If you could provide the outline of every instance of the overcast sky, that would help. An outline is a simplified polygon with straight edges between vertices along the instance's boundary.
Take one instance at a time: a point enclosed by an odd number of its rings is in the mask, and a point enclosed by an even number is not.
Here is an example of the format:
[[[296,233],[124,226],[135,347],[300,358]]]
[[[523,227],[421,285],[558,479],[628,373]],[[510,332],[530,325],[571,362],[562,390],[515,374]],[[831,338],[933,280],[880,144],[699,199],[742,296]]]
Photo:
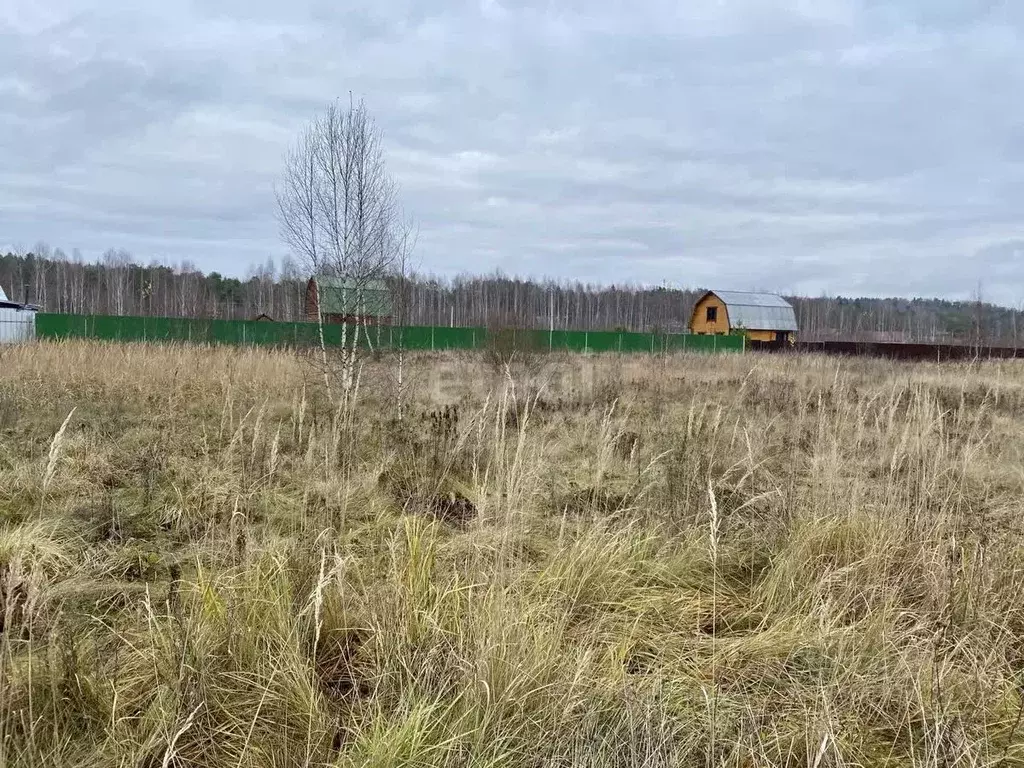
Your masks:
[[[107,247],[127,248],[140,260],[193,261],[203,269],[243,275],[251,264],[287,253],[278,235],[273,189],[287,148],[310,117],[333,97],[362,96],[385,134],[388,162],[420,231],[415,257],[422,271],[444,274],[491,271],[612,283],[632,282],[822,294],[970,296],[981,282],[985,298],[1014,305],[1024,298],[1024,4],[1015,0],[574,0],[563,2],[256,0],[96,0],[92,2],[6,0],[0,4],[0,245],[30,248],[39,240],[95,258]]]

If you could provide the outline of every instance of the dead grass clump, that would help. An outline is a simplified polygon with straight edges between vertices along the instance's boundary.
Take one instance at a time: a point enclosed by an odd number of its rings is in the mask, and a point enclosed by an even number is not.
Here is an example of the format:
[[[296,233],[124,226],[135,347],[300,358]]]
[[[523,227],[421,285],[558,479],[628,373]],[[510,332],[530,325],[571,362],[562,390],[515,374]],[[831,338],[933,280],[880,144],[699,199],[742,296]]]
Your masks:
[[[551,502],[554,513],[576,518],[606,519],[625,516],[629,514],[635,500],[627,484],[619,483],[619,489],[615,488],[612,483],[601,487],[580,485],[571,479],[564,490],[554,496]]]
[[[355,663],[356,654],[365,641],[364,634],[357,630],[349,630],[342,632],[325,633],[317,645],[314,663],[317,677],[325,693],[333,699],[344,700],[367,697],[372,693],[367,684],[359,678]]]
[[[14,394],[13,389],[9,383],[4,383],[0,388],[0,433],[13,430],[17,424],[21,415],[21,405]]]
[[[621,432],[614,437],[614,452],[622,459],[626,461],[634,459],[642,444],[642,436],[636,431],[629,430]]]

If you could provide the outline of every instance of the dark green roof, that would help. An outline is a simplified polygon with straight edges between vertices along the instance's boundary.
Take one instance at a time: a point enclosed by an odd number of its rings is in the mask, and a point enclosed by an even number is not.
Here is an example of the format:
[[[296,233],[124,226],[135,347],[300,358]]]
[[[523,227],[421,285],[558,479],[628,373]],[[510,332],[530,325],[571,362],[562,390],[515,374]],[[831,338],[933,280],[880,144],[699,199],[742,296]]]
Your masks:
[[[325,315],[356,315],[380,317],[392,316],[392,298],[386,282],[382,280],[360,280],[351,278],[317,277],[317,282],[321,313]]]

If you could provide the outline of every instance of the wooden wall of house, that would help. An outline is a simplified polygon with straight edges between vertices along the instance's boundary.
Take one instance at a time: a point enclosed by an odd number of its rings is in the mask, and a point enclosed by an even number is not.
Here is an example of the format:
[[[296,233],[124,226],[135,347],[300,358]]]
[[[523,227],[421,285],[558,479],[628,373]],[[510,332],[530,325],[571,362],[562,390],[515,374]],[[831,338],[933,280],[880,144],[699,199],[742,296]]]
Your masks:
[[[692,333],[709,335],[726,334],[730,331],[727,308],[724,303],[716,296],[711,294],[706,296],[695,305],[690,325],[690,329]],[[714,321],[708,321],[707,316],[707,308],[715,308],[717,316]]]
[[[314,279],[310,279],[307,283],[305,295],[305,319],[310,322],[319,322],[318,289],[317,283]]]
[[[776,342],[776,331],[770,330],[749,330],[745,332],[748,339],[753,341]],[[791,332],[787,332],[786,342],[795,341],[795,335]]]

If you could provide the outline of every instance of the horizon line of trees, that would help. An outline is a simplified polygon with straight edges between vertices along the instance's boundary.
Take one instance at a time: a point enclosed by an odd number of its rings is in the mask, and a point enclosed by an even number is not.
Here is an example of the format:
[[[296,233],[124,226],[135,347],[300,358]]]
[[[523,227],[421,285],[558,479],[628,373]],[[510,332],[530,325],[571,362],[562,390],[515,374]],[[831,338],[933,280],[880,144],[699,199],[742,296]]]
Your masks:
[[[286,257],[277,264],[272,258],[249,269],[244,280],[213,272],[205,273],[188,260],[173,266],[154,261],[144,266],[123,249],[108,249],[99,260],[87,262],[77,250],[70,254],[40,243],[30,253],[0,255],[0,285],[12,301],[36,304],[50,312],[62,313],[251,319],[263,313],[280,321],[303,321],[307,275],[295,260]],[[499,275],[444,278],[412,274],[388,278],[403,316],[395,321],[411,325],[492,326],[496,325],[574,330],[607,330],[685,332],[692,308],[703,290],[590,284],[580,282],[527,280]],[[808,340],[838,340],[1017,345],[1024,328],[1021,311],[983,302],[980,292],[973,302],[926,299],[818,297],[788,297],[796,311],[801,338]]]

